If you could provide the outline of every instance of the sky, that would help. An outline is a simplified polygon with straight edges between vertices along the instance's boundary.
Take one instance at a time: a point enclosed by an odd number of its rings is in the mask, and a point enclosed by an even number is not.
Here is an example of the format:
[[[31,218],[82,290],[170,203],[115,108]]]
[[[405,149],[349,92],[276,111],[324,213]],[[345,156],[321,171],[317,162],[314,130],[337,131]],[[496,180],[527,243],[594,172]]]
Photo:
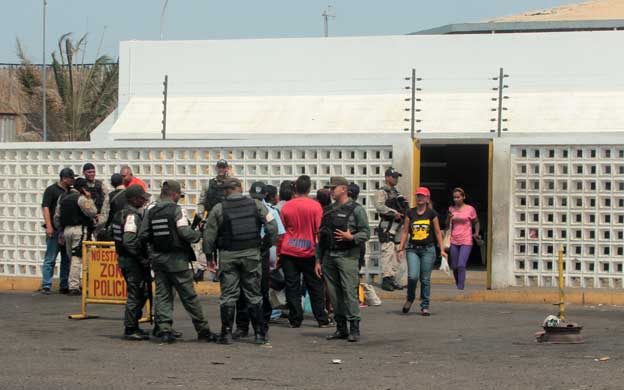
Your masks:
[[[322,12],[330,4],[336,17],[330,20],[329,36],[399,35],[452,23],[475,22],[527,11],[553,7],[574,2],[575,0],[405,0],[398,1],[360,0],[263,0],[221,0],[169,0],[165,15],[164,39],[176,40],[309,37],[323,36]],[[120,40],[160,40],[160,17],[163,0],[47,0],[46,60],[57,47],[58,37],[70,31],[77,38],[88,32],[87,62],[98,54],[106,54],[116,59]],[[0,63],[17,63],[16,38],[20,39],[31,61],[40,64],[42,57],[43,23],[43,0],[0,0]]]

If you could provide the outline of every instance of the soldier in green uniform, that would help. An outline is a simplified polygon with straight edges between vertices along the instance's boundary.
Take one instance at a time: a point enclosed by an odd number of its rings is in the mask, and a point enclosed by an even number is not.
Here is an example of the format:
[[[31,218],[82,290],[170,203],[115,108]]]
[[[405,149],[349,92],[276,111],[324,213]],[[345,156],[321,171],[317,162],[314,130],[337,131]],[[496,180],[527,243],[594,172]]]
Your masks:
[[[225,199],[225,190],[223,185],[228,176],[229,166],[227,160],[221,159],[216,163],[217,176],[209,180],[207,188],[203,190],[200,196],[200,201],[197,212],[201,218],[206,218],[214,207]],[[196,270],[193,278],[198,282],[204,280],[204,274],[207,268],[209,262],[215,264],[217,260],[216,251],[206,255],[206,259],[205,263],[201,258],[196,264]]]
[[[193,273],[189,267],[189,262],[193,260],[195,256],[190,244],[199,241],[201,237],[200,233],[192,229],[185,212],[177,203],[184,196],[180,185],[177,181],[169,180],[163,183],[159,201],[148,207],[144,220],[139,229],[139,239],[142,245],[147,245],[155,277],[156,287],[155,307],[156,311],[156,325],[160,331],[161,338],[164,343],[171,343],[175,341],[175,337],[172,332],[173,314],[173,289],[175,288],[185,309],[190,316],[197,332],[199,340],[210,341],[215,341],[215,335],[211,333],[193,285]]]
[[[127,285],[127,298],[125,308],[124,323],[125,327],[124,338],[128,340],[142,340],[149,339],[149,334],[139,328],[139,320],[147,298],[146,288],[152,288],[146,284],[150,278],[146,277],[150,273],[149,260],[138,238],[138,230],[141,225],[143,213],[142,209],[151,196],[139,185],[131,185],[121,196],[125,196],[127,203],[125,208],[116,212],[112,217],[111,224],[112,235],[118,257],[118,263]]]
[[[205,225],[203,235],[203,250],[207,255],[216,248],[220,251],[220,282],[221,290],[220,307],[222,327],[220,339],[221,344],[232,344],[232,331],[236,310],[236,304],[241,292],[241,287],[247,303],[249,315],[255,332],[255,343],[264,344],[268,342],[262,307],[261,282],[261,266],[260,255],[263,245],[273,246],[277,237],[277,225],[273,216],[261,202],[242,195],[242,184],[237,178],[228,178],[225,183],[226,199],[213,208]],[[263,225],[268,239],[262,240],[259,234]]]
[[[348,195],[348,181],[343,177],[332,177],[330,181],[331,195],[335,202],[324,209],[323,217],[320,230],[319,249],[322,254],[322,266],[323,274],[326,279],[329,297],[334,309],[334,317],[338,328],[335,333],[327,337],[329,340],[338,339],[347,339],[352,342],[359,341],[360,335],[359,323],[361,319],[358,298],[359,275],[358,270],[358,259],[360,252],[360,244],[369,240],[370,236],[370,229],[367,214],[363,206],[353,201]],[[349,320],[349,329],[346,328]]]

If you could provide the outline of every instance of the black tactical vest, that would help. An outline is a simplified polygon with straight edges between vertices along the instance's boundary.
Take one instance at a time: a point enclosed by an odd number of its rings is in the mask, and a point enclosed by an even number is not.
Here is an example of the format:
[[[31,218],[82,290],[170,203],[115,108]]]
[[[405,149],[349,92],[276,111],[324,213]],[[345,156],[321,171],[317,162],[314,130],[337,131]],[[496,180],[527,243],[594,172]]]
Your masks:
[[[254,248],[259,248],[261,243],[260,233],[261,225],[260,218],[255,200],[247,197],[236,199],[223,201],[222,205],[223,209],[223,221],[219,229],[219,238],[217,244],[217,248],[229,251],[237,251]]]
[[[213,207],[217,204],[222,203],[225,199],[225,190],[223,187],[224,183],[225,182],[217,177],[210,180],[205,196],[203,200],[203,204],[205,211],[210,212]]]
[[[353,240],[349,241],[336,241],[334,238],[334,234],[336,230],[347,231],[350,218],[358,204],[354,202],[347,203],[348,204],[325,208],[320,231],[320,242],[322,247],[334,250],[346,250],[351,249],[357,246]]]
[[[123,241],[124,227],[127,216],[134,214],[135,218],[139,218],[139,215],[129,210],[123,209],[116,212],[112,219],[111,224],[111,229],[113,241],[115,242],[115,247],[118,255],[123,256],[127,256],[131,255],[123,245]]]
[[[72,192],[65,195],[63,195],[59,202],[60,212],[60,223],[63,228],[70,226],[85,226],[90,227],[92,224],[92,220],[83,213],[78,204],[78,198],[80,197],[80,193]]]
[[[88,191],[91,193],[91,197],[93,200],[97,209],[97,214],[101,213],[102,208],[104,204],[105,196],[103,188],[102,182],[98,180],[95,181],[95,186],[91,187],[88,187]]]
[[[124,192],[124,189],[116,189],[109,194],[109,216],[107,221],[106,226],[109,226],[112,220],[112,217],[119,211],[123,209],[127,206],[127,199]]]
[[[150,209],[149,209],[148,220],[150,231],[150,241],[153,247],[157,252],[168,253],[181,248],[180,241],[177,231],[175,216],[176,204],[172,203],[158,203]]]

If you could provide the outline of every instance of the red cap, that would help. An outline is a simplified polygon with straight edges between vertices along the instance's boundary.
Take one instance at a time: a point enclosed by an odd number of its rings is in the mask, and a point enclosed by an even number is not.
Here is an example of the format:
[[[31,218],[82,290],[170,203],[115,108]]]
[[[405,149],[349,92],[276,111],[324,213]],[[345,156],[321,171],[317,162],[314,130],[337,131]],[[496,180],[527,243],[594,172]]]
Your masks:
[[[419,187],[416,192],[416,195],[421,195],[425,196],[430,197],[430,192],[428,188],[426,187]]]

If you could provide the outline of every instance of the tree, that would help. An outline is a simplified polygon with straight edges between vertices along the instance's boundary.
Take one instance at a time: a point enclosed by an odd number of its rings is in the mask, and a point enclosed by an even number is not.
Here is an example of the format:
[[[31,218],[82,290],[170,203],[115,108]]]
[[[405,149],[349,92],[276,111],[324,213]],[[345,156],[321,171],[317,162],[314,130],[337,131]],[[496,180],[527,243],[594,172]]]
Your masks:
[[[87,42],[87,34],[74,43],[71,32],[61,36],[58,42],[58,51],[52,54],[52,68],[53,88],[49,88],[50,80],[46,84],[47,117],[49,141],[77,141],[88,140],[90,132],[114,110],[117,104],[118,78],[118,63],[113,63],[107,55],[98,56],[93,64],[84,64]],[[29,113],[26,114],[29,130],[42,134],[42,87],[41,72],[30,62],[18,39],[17,44],[17,53],[23,65],[17,73],[22,92],[28,102]],[[80,62],[75,61],[80,57]]]

